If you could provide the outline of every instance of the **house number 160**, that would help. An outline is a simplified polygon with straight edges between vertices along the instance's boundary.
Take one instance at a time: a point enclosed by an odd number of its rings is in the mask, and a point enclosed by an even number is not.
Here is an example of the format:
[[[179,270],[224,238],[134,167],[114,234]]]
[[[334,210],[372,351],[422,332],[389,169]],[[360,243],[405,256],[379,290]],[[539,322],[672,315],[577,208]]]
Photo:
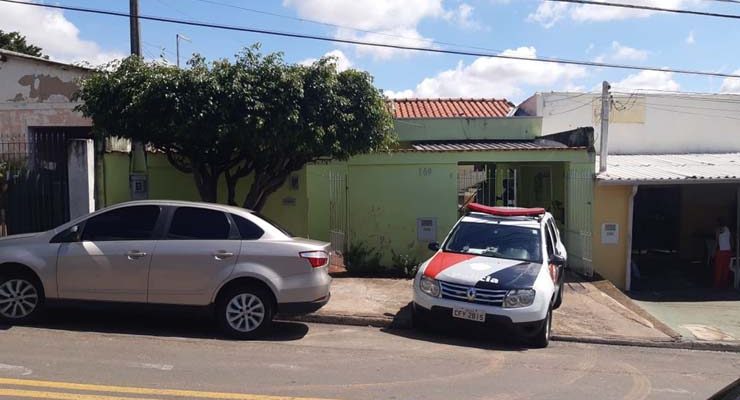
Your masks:
[[[418,169],[419,173],[419,176],[430,176],[432,172],[432,169],[429,167],[423,167],[425,168],[420,168]]]

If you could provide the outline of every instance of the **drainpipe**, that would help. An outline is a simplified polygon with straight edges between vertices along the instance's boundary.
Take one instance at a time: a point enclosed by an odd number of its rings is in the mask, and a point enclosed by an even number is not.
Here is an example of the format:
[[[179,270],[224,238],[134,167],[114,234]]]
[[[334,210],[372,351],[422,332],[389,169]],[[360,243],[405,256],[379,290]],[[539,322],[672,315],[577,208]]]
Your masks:
[[[626,251],[625,290],[630,292],[631,286],[631,275],[632,253],[633,220],[634,208],[634,199],[638,190],[638,185],[633,185],[628,203],[628,213],[627,226],[625,230],[627,242]]]

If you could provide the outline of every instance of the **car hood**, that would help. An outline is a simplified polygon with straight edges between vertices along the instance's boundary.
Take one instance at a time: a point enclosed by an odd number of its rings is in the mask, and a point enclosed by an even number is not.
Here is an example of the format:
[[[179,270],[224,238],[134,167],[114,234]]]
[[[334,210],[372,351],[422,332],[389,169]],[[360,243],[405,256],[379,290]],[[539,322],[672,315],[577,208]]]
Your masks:
[[[531,288],[542,268],[542,264],[516,260],[479,256],[472,254],[466,254],[443,252],[438,252],[428,261],[424,271],[425,276],[444,281],[482,288],[497,289]]]
[[[12,235],[7,236],[3,237],[0,238],[0,244],[7,244],[12,243],[26,239],[34,238],[43,234],[43,232],[37,232],[35,233],[28,233]]]

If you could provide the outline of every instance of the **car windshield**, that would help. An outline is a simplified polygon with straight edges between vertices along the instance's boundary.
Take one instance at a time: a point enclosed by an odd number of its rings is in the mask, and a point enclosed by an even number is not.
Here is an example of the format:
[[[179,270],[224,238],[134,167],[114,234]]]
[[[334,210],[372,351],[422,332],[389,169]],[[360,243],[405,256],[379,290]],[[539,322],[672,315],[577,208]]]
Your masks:
[[[534,262],[541,262],[542,258],[541,251],[541,242],[539,229],[508,225],[487,223],[461,222],[453,231],[444,248],[445,251],[469,254]]]

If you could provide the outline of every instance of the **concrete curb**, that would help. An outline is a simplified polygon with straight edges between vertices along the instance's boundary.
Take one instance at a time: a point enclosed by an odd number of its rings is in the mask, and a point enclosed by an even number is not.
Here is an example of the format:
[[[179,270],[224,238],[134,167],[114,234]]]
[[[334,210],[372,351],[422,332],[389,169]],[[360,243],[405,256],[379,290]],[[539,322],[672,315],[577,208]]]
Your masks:
[[[596,337],[561,334],[553,334],[551,338],[554,341],[606,345],[627,346],[649,348],[659,348],[710,351],[731,352],[740,353],[740,342],[719,342],[672,340],[658,340],[646,338],[602,337]],[[282,320],[302,322],[358,326],[369,326],[381,328],[412,329],[412,322],[410,318],[395,318],[388,316],[351,315],[339,314],[309,314],[298,316],[279,316],[278,319]]]

